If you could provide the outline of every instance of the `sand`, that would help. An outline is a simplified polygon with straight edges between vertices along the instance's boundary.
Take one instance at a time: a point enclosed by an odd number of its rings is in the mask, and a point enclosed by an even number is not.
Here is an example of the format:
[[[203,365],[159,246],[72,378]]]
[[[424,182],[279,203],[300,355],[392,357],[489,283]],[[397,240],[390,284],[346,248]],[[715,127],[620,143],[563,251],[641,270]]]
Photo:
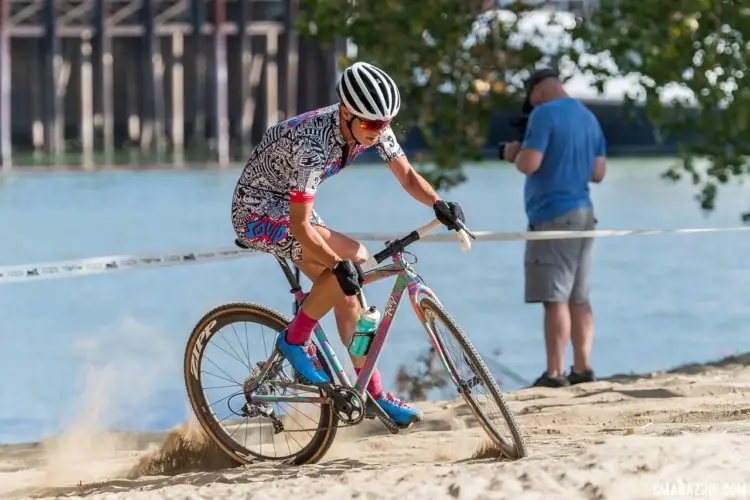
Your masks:
[[[341,430],[332,448],[320,464],[298,467],[267,463],[234,468],[191,424],[167,434],[101,433],[87,436],[82,430],[44,443],[0,447],[0,498],[45,498],[58,496],[96,498],[239,498],[260,499],[315,498],[406,499],[415,498],[504,499],[633,499],[698,497],[707,498],[750,498],[750,354],[711,365],[694,365],[642,376],[622,376],[562,389],[524,389],[506,394],[528,441],[530,457],[514,462],[472,458],[485,439],[462,401],[423,403],[426,419],[403,435],[388,435],[379,422],[367,421],[358,427]]]

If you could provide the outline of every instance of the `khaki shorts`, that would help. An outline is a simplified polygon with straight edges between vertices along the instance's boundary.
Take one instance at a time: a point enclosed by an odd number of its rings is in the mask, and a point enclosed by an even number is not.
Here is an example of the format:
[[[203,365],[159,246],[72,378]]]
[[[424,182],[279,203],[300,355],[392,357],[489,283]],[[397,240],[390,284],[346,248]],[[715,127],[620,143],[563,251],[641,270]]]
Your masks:
[[[589,303],[590,273],[592,254],[593,238],[530,240],[526,242],[525,257],[525,303],[552,302]],[[542,223],[529,226],[529,231],[573,231],[592,230],[597,226],[593,208],[587,207],[573,210],[563,215]]]

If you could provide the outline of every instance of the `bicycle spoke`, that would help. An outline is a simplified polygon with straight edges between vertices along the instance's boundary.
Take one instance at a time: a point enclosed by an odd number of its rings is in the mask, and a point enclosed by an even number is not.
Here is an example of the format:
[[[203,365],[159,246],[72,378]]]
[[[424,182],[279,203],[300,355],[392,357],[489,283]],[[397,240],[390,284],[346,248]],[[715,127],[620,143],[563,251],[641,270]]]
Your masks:
[[[263,341],[265,356],[268,357],[268,349],[266,344],[265,335],[265,331],[262,325],[261,326],[261,337]]]
[[[228,379],[219,375],[209,372],[205,370],[201,370],[201,375],[210,375],[220,379],[228,382],[232,382],[234,384],[231,386],[227,386],[229,387],[238,386],[242,386],[237,381]]]
[[[248,350],[245,349],[242,345],[234,325],[229,325],[231,326],[236,339],[237,339],[241,349],[246,359],[247,363],[246,367],[250,368],[251,366],[250,356],[249,351],[249,344],[248,346]]]
[[[212,364],[217,368],[232,381],[236,383],[238,386],[242,386],[242,384],[238,382],[238,381],[234,379],[228,374],[220,367],[204,354],[204,359],[208,361]]]
[[[241,364],[245,363],[239,358],[239,355],[236,355],[236,351],[235,350],[235,355],[230,354],[230,353],[217,344],[215,344],[218,349],[219,349],[230,357],[236,360]],[[223,338],[228,345],[229,345],[225,338],[222,335],[222,340]],[[250,369],[249,363],[248,365],[242,365]],[[230,347],[231,349],[231,344]]]

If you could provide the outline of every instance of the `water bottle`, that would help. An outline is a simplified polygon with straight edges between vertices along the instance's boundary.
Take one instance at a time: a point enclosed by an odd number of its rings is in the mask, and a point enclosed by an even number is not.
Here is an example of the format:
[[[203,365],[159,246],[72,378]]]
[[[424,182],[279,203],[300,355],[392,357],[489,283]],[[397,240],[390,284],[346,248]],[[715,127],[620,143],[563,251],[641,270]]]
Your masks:
[[[368,355],[372,342],[375,337],[381,317],[380,313],[375,306],[369,306],[360,316],[356,325],[352,339],[349,345],[349,350],[352,355],[360,357]]]

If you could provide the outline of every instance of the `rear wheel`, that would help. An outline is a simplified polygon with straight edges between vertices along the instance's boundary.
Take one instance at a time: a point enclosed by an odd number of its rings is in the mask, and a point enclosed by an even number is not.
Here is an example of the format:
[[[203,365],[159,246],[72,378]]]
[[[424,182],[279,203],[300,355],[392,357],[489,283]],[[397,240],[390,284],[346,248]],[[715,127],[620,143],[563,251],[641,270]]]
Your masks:
[[[338,419],[329,403],[292,403],[282,402],[248,405],[245,395],[245,387],[249,386],[262,365],[274,353],[277,334],[288,326],[289,320],[273,310],[254,304],[235,303],[221,306],[209,312],[197,323],[187,343],[184,361],[184,375],[189,399],[194,412],[204,430],[218,446],[241,465],[257,461],[281,461],[297,465],[317,462],[329,449],[336,435]],[[254,392],[259,395],[324,396],[319,389],[316,393],[300,391],[278,384],[296,380],[296,374],[286,359],[280,358],[271,372]]]
[[[446,311],[432,299],[424,298],[418,303],[422,313],[437,341],[445,359],[448,369],[459,384],[458,389],[461,394],[489,437],[500,449],[504,456],[512,460],[520,459],[527,455],[526,445],[513,413],[506,402],[498,385],[491,373],[470,341]],[[482,397],[479,391],[483,385],[486,394]]]

